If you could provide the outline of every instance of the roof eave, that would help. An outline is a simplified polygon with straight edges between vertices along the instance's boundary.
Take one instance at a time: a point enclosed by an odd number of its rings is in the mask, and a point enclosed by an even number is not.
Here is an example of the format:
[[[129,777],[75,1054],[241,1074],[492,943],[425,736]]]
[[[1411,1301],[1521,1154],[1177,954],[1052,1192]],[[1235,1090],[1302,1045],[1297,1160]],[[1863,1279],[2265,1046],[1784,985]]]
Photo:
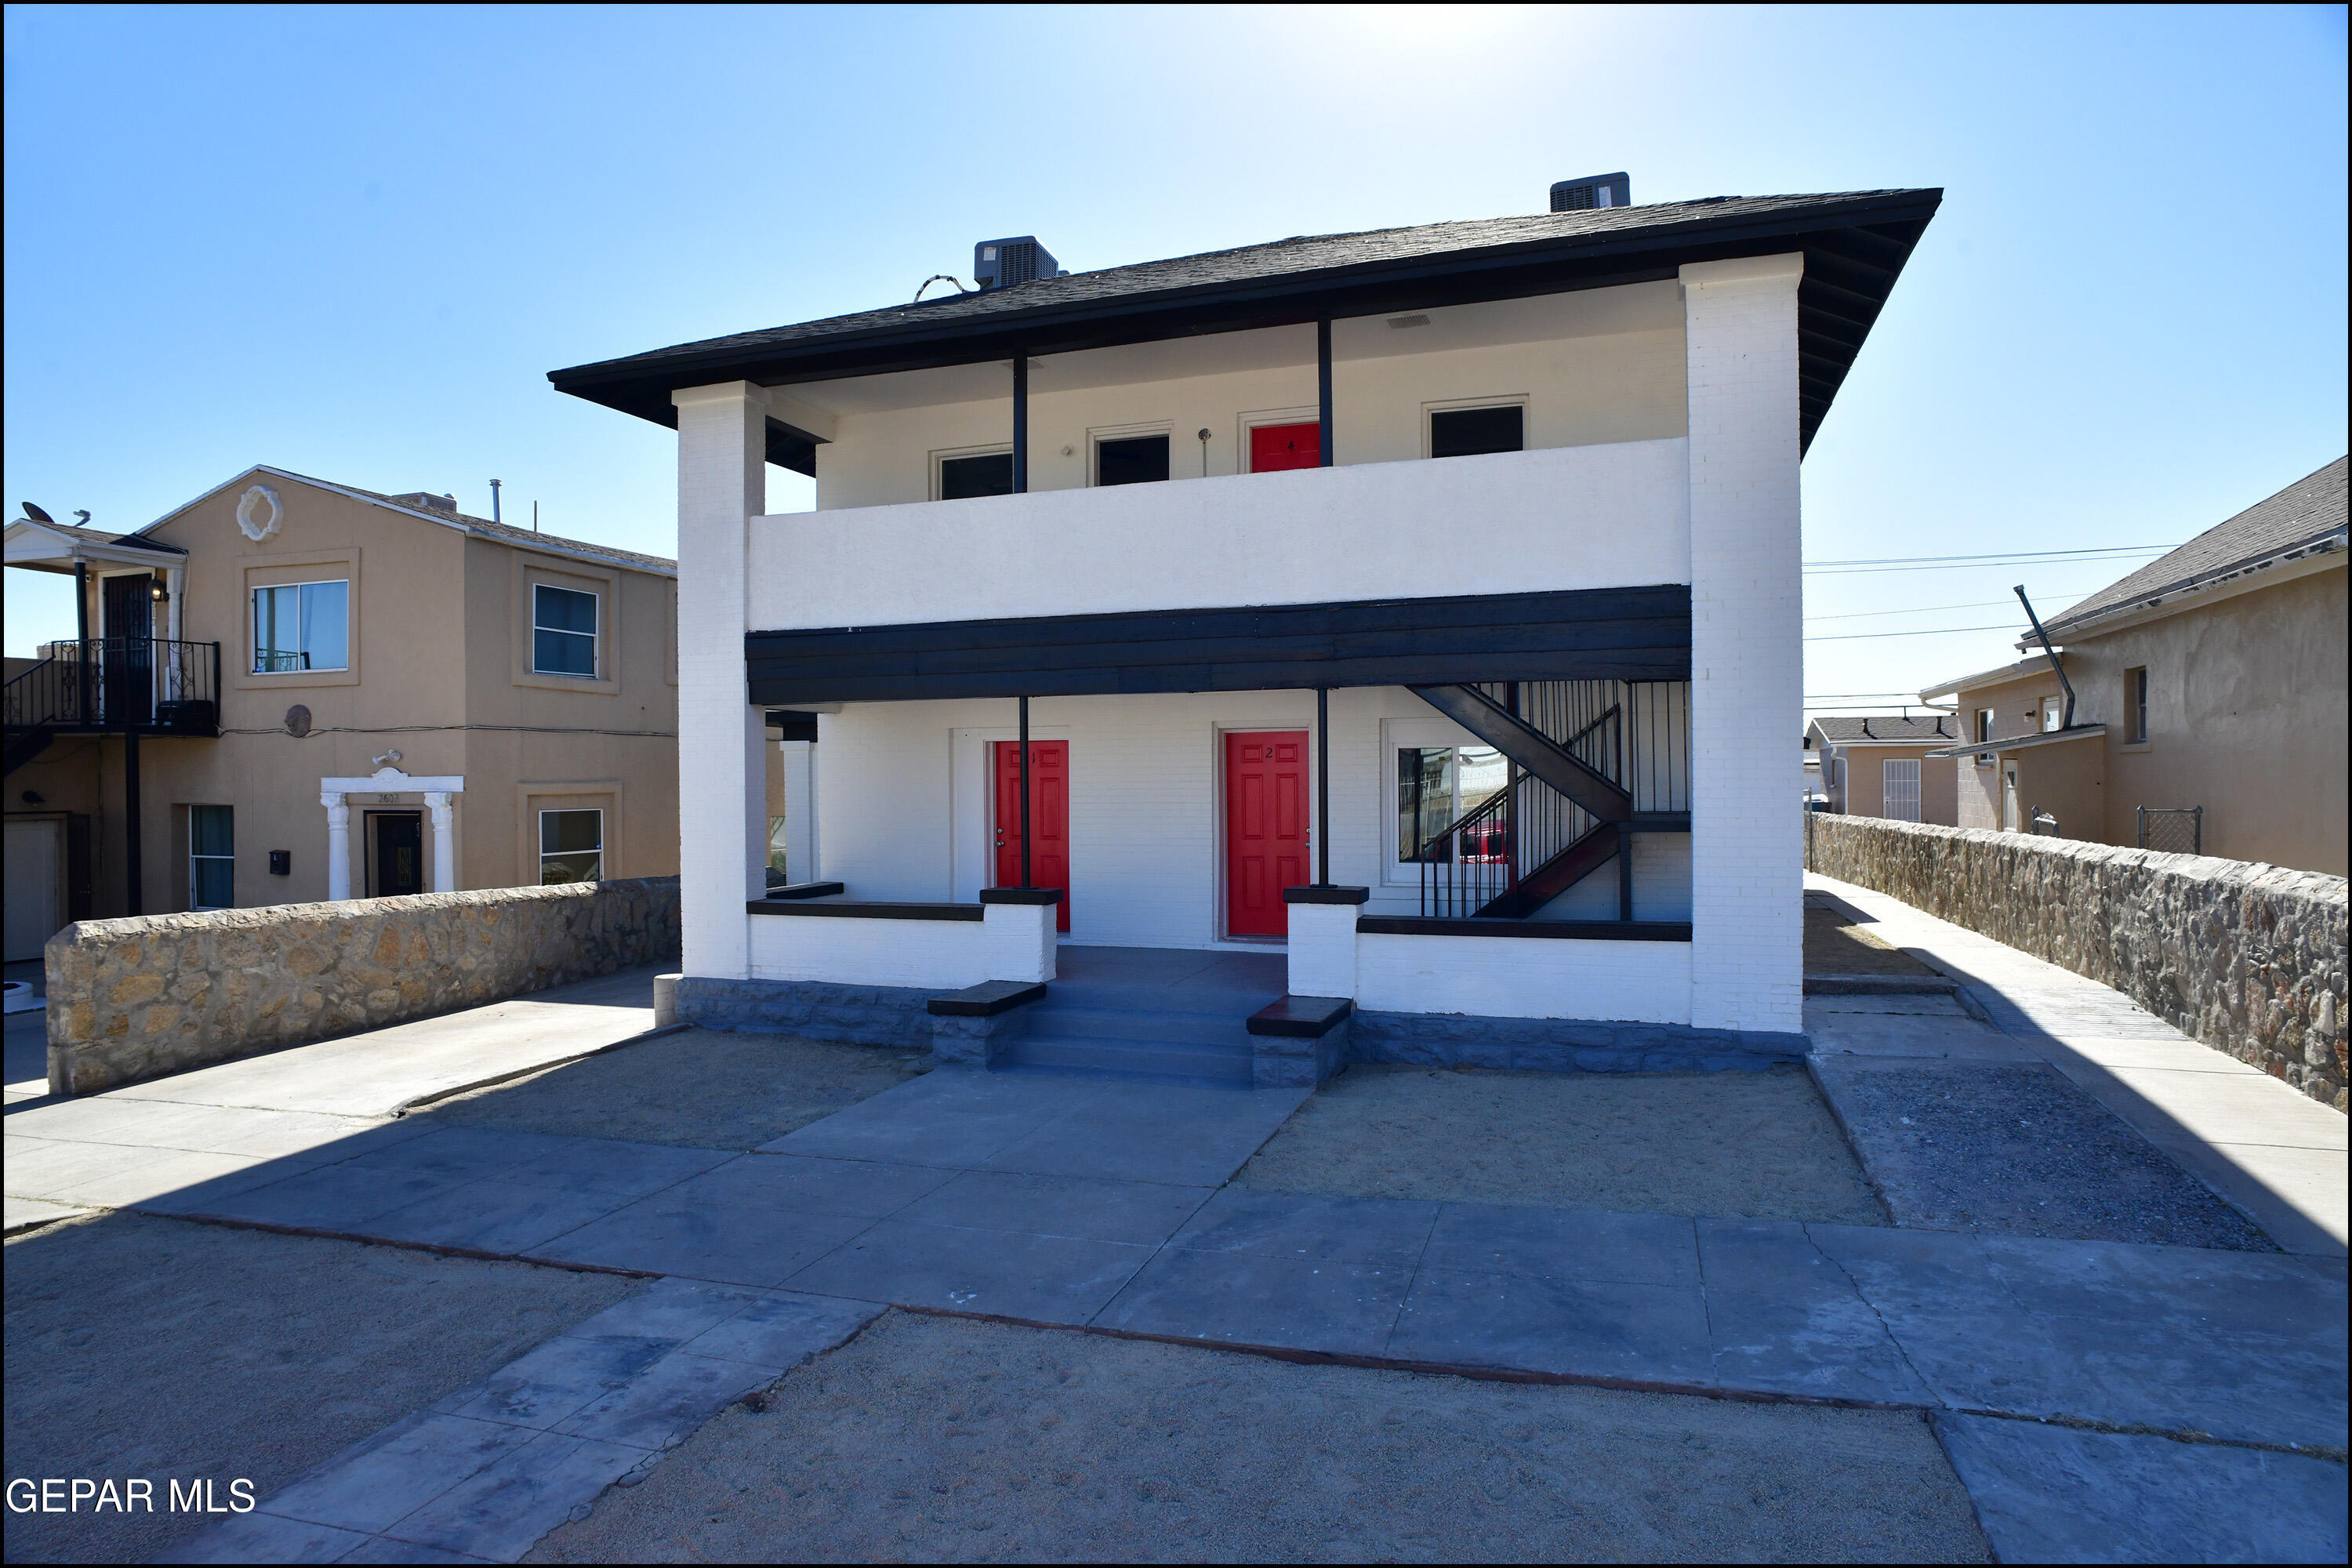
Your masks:
[[[1191,334],[1289,324],[1328,314],[1370,315],[1411,305],[1410,290],[1434,281],[1551,265],[1580,268],[1574,280],[1549,279],[1577,290],[1667,278],[1685,261],[1772,253],[1770,243],[1801,236],[1895,223],[1926,223],[1940,205],[1941,191],[1927,189],[1822,203],[1728,219],[1700,216],[1628,232],[1562,237],[1229,281],[1219,281],[947,321],[899,322],[793,343],[716,342],[577,365],[548,373],[555,390],[674,427],[669,390],[735,378],[770,385],[940,366]],[[1916,234],[1906,240],[1873,237],[1891,252],[1873,260],[1842,256],[1835,266],[1884,275],[1874,299],[1848,290],[1826,276],[1801,284],[1801,312],[1822,311],[1841,325],[1834,355],[1820,346],[1803,351],[1808,360],[1806,437],[1816,428],[1916,245]],[[1141,330],[1102,331],[1109,323],[1181,314],[1202,318],[1189,325],[1165,321]],[[1081,325],[1095,328],[1077,342],[1058,337]],[[1527,291],[1522,281],[1490,296],[1507,299]],[[1254,307],[1247,319],[1230,319],[1243,306]],[[1853,293],[1853,304],[1831,298]]]

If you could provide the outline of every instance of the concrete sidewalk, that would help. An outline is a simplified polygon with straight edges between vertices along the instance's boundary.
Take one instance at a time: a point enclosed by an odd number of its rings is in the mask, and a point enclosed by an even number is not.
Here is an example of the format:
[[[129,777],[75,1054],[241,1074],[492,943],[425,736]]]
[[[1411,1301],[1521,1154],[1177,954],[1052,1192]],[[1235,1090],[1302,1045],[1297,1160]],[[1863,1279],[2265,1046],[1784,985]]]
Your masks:
[[[1985,1035],[1937,1021],[1921,1021],[1905,1041],[1900,1029],[1877,1022],[1840,1034],[1837,1021],[1809,1017],[1818,1059],[1838,1056],[1939,1055],[1961,1059],[2045,1062],[2242,1212],[2287,1251],[2339,1258],[2346,1257],[2347,1216],[2347,1119],[2343,1114],[2176,1030],[2108,987],[1866,889],[1809,873],[1807,889],[1829,894],[1866,921],[1870,932],[1962,982],[1966,996],[1996,1032]]]
[[[2243,1207],[2297,1243],[2290,1252],[1255,1192],[1225,1184],[1306,1094],[1003,1071],[935,1070],[749,1152],[437,1125],[429,1113],[386,1121],[357,1113],[453,1088],[480,1054],[415,1041],[411,1070],[340,1086],[337,1042],[272,1087],[260,1068],[300,1051],[68,1102],[10,1109],[9,1194],[656,1275],[770,1298],[882,1305],[1372,1364],[1712,1394],[1923,1408],[1932,1413],[2005,1556],[2068,1551],[2100,1498],[2156,1556],[2226,1533],[2342,1552],[2347,1306],[2344,1257],[2309,1205],[2265,1185]],[[2244,1081],[2186,1056],[2119,997],[2007,950],[1983,951],[1855,890],[1836,889],[1939,965],[1966,970],[1969,996],[2007,1032],[1957,1012],[1872,1022],[1877,1047],[1933,1056],[2034,1054],[2112,1095],[2122,1083],[2177,1141],[2244,1132],[2199,1097],[2205,1083]],[[530,1543],[479,1509],[478,1538],[451,1524],[434,1545],[509,1560]],[[583,1054],[509,1012],[515,1068]],[[2226,1519],[2179,1468],[2253,1477]],[[2293,1149],[2320,1171],[2325,1140],[2282,1110]],[[562,1484],[601,1488],[626,1455],[596,1448],[597,1463]],[[2196,1157],[2244,1174],[2236,1142],[2209,1142]],[[455,1040],[484,1022],[436,1021]]]

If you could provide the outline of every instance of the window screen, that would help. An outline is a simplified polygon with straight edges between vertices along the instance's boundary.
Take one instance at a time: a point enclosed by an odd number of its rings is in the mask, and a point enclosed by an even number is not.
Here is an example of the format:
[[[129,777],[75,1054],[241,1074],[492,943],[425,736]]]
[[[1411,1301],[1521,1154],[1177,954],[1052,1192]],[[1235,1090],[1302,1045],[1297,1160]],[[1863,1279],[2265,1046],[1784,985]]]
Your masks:
[[[593,678],[596,672],[597,595],[535,584],[533,590],[533,672]]]
[[[263,586],[253,591],[254,671],[257,673],[345,669],[348,666],[348,581]]]
[[[1010,452],[943,458],[940,465],[940,499],[948,500],[1013,493],[1013,459]]]
[[[1105,486],[1167,480],[1170,476],[1170,438],[1164,435],[1099,440],[1097,448],[1097,483]]]
[[[602,809],[573,809],[540,811],[541,884],[594,882],[602,879]]]
[[[1524,450],[1524,407],[1515,405],[1438,411],[1431,413],[1431,455],[1437,458]]]

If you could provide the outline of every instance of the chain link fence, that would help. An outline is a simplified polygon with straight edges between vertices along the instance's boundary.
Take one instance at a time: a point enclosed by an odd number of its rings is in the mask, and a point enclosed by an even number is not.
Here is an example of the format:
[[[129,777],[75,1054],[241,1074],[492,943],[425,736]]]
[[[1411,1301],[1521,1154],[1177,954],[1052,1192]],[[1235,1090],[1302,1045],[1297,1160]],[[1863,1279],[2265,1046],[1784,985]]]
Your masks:
[[[2182,808],[2137,807],[2137,847],[2169,853],[2201,855],[2201,805]]]

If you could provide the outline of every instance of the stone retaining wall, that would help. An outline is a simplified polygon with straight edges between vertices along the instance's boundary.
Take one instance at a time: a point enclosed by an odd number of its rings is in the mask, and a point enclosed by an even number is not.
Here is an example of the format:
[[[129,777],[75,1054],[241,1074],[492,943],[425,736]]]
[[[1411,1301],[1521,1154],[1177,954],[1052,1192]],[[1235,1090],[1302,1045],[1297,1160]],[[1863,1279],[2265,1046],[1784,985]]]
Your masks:
[[[1808,813],[1807,866],[1818,873],[1869,888],[2116,988],[2186,1034],[2286,1081],[2321,1102],[2346,1110],[2347,879],[2261,864],[2126,848],[2041,836],[1945,827]]]
[[[204,1065],[428,1016],[677,956],[680,947],[678,879],[656,878],[82,921],[60,931],[45,947],[49,1087],[56,1093],[83,1093]]]

